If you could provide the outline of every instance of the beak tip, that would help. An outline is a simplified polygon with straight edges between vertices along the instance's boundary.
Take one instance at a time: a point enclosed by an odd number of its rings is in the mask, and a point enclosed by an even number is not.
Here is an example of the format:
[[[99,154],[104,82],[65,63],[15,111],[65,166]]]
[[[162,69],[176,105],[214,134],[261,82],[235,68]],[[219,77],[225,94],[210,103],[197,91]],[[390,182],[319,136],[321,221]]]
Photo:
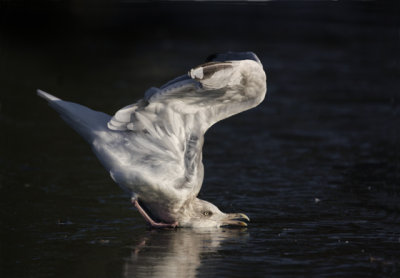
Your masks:
[[[250,222],[250,218],[246,215],[242,213],[234,213],[232,214],[228,214],[228,218],[224,221],[224,226],[230,226],[228,225],[235,226],[246,227],[249,225],[244,221]]]
[[[242,218],[249,222],[250,222],[250,218],[246,215],[242,213],[240,214]]]
[[[248,226],[247,223],[241,221],[237,224],[239,224],[239,226],[246,227]]]

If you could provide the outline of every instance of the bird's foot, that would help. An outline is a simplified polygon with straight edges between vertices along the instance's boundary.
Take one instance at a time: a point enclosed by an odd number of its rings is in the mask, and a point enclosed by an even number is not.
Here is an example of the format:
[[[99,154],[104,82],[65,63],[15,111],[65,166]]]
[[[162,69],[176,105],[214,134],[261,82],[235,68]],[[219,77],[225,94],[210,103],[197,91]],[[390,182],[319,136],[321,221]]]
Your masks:
[[[167,223],[159,222],[151,221],[153,222],[149,222],[149,223],[152,228],[176,228],[178,226],[178,222],[171,223]]]
[[[152,228],[175,228],[178,226],[178,222],[170,223],[157,222],[152,219],[140,205],[137,199],[133,198],[132,199],[132,204],[137,208],[139,212],[149,224]]]

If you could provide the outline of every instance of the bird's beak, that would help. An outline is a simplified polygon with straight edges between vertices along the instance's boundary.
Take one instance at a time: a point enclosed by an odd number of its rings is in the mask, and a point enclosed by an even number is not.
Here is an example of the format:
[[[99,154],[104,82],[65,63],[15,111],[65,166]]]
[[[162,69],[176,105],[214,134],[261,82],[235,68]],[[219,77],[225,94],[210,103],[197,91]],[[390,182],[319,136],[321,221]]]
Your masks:
[[[222,226],[233,225],[231,226],[236,226],[247,227],[247,223],[242,220],[247,220],[245,221],[250,222],[250,220],[248,216],[242,213],[229,213],[231,214],[226,214],[226,216],[222,221]]]

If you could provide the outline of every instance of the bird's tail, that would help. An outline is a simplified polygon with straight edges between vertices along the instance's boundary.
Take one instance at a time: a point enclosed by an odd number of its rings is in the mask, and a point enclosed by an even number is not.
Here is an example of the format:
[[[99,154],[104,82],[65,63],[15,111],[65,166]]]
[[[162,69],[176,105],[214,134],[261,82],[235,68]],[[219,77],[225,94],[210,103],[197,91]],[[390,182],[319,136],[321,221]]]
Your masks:
[[[108,114],[101,112],[95,111],[89,108],[75,103],[64,101],[52,95],[40,90],[37,90],[37,95],[48,101],[49,105],[59,113],[62,119],[84,138],[88,143],[92,142],[95,136],[100,132],[107,130],[107,123],[111,118]]]

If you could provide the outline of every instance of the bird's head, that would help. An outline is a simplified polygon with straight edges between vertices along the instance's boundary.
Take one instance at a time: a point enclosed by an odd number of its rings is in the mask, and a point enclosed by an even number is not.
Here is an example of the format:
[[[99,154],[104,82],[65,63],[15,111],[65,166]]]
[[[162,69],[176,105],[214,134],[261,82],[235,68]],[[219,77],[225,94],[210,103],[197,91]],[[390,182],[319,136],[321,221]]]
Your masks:
[[[241,213],[224,213],[219,210],[216,206],[209,202],[197,198],[188,203],[182,211],[181,216],[179,220],[179,226],[185,227],[202,228],[212,227],[229,226],[233,226],[246,227],[247,223],[244,221],[251,221],[245,214]]]

